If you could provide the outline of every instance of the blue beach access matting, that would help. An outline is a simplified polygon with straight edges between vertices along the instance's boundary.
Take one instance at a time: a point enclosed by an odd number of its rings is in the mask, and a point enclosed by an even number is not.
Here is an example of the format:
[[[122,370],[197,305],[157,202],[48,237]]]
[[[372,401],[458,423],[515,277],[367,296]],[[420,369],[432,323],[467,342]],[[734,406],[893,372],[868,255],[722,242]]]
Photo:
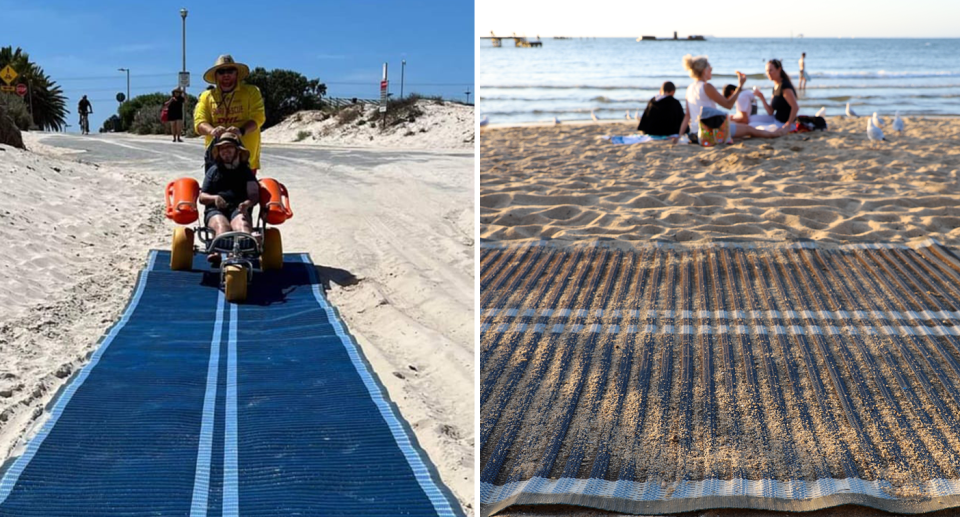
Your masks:
[[[765,247],[722,243],[700,247],[644,245],[481,245],[481,280],[481,517],[515,504],[571,504],[629,513],[674,513],[715,508],[747,508],[802,512],[843,504],[858,504],[894,512],[917,513],[960,506],[960,257],[950,249],[930,240],[914,247],[895,244],[818,246],[810,242]]]
[[[198,256],[190,273],[169,271],[169,252],[153,251],[122,317],[106,335],[88,363],[51,404],[49,417],[19,456],[7,462],[0,473],[0,516],[78,516],[161,515],[165,516],[392,515],[449,516],[463,514],[438,477],[321,290],[317,270],[306,255],[286,255],[283,271],[257,274],[245,304],[227,304],[218,288],[219,276]]]

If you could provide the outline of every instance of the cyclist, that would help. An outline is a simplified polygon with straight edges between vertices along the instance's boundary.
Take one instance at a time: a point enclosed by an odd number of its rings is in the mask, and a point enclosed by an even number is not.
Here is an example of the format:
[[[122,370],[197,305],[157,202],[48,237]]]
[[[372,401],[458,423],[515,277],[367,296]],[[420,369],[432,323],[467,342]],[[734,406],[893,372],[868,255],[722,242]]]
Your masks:
[[[91,104],[88,100],[86,95],[83,95],[78,105],[78,110],[80,117],[80,125],[82,134],[89,134],[89,126],[88,115],[93,113]]]
[[[216,86],[204,91],[199,98],[194,115],[194,130],[199,134],[205,136],[206,153],[204,170],[208,170],[213,163],[209,145],[224,133],[229,132],[240,135],[243,147],[250,151],[249,166],[255,175],[259,167],[260,151],[260,128],[265,121],[264,103],[259,89],[255,86],[241,82],[249,75],[249,69],[247,65],[235,62],[231,55],[220,55],[212,67],[205,72],[203,77],[206,82]]]

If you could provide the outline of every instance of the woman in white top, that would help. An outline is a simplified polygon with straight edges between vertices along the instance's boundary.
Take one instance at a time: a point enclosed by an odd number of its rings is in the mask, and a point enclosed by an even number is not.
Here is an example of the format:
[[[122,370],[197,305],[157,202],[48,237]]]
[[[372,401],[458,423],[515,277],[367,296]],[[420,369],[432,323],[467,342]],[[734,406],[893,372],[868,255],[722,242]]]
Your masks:
[[[695,82],[688,86],[686,94],[686,115],[680,129],[681,134],[685,133],[688,128],[699,128],[699,115],[702,107],[716,108],[717,104],[726,109],[732,109],[735,105],[747,76],[737,71],[738,85],[730,97],[724,97],[713,85],[708,82],[712,77],[712,69],[706,56],[694,56],[687,54],[683,59],[683,65]],[[731,122],[729,124],[731,137],[741,137],[751,136],[765,138],[773,138],[781,135],[782,131],[772,132],[760,130],[748,125]]]

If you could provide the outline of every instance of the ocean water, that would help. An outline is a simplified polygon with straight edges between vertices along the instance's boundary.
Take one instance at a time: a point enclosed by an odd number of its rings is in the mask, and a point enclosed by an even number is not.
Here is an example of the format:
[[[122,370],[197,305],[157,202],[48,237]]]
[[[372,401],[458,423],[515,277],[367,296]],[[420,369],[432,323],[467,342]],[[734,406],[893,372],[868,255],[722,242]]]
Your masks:
[[[710,38],[706,41],[640,41],[624,38],[566,39],[542,38],[543,48],[515,48],[511,39],[504,39],[502,48],[494,48],[489,40],[480,40],[476,55],[477,62],[478,110],[493,123],[545,122],[554,120],[590,120],[592,109],[601,119],[623,119],[627,110],[633,115],[642,110],[664,81],[673,81],[677,87],[676,97],[682,101],[686,87],[692,82],[681,65],[684,54],[707,55],[713,68],[712,84],[719,89],[736,81],[735,70],[749,75],[746,87],[758,86],[769,99],[774,84],[764,77],[765,62],[772,58],[781,59],[794,84],[798,85],[798,59],[806,51],[806,68],[811,77],[799,100],[801,114],[811,115],[824,106],[828,116],[843,114],[847,101],[859,115],[893,115],[897,109],[903,115],[960,115],[960,39],[817,39],[809,38],[751,39]]]

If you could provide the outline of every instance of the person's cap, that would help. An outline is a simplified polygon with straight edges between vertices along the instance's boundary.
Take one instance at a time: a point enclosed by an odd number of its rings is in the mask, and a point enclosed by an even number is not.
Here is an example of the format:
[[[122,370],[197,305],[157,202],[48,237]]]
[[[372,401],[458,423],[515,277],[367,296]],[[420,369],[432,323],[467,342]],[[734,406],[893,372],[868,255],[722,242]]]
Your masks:
[[[215,62],[213,66],[206,71],[203,76],[204,81],[211,84],[217,84],[216,77],[216,72],[223,68],[237,68],[237,82],[241,81],[249,75],[249,67],[244,64],[235,62],[231,55],[220,55]]]

